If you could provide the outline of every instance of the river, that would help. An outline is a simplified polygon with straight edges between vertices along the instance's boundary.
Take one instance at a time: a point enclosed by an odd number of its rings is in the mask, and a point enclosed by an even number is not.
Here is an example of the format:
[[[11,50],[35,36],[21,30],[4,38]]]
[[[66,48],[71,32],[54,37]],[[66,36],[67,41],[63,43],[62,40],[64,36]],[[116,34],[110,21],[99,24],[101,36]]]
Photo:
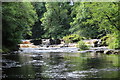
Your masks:
[[[40,52],[38,53],[17,53],[7,54],[3,54],[2,58],[2,80],[15,80],[19,79],[24,80],[71,80],[75,79],[82,80],[86,80],[87,78],[91,79],[92,78],[96,79],[99,78],[103,79],[110,78],[114,78],[117,80],[120,78],[120,65],[119,63],[120,55],[114,55],[116,54],[108,55],[100,53],[83,53],[65,52]]]

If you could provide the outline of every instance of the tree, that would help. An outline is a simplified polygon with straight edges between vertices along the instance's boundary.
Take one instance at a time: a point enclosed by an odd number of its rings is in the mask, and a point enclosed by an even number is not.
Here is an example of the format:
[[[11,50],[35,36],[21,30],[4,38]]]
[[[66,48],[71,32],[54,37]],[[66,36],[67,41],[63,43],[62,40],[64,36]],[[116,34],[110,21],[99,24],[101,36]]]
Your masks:
[[[20,39],[21,39],[27,35],[31,35],[31,27],[29,26],[32,26],[36,20],[37,18],[37,16],[35,10],[34,10],[32,5],[30,4],[32,3],[26,2],[8,2],[10,3],[5,2],[3,3],[2,4],[2,21],[3,31],[2,29],[3,37],[2,39],[3,43],[3,49],[7,49],[11,50],[15,49],[17,45],[20,41]]]
[[[38,19],[35,23],[32,28],[32,38],[35,39],[44,38],[42,37],[45,32],[44,29],[44,28],[41,24],[43,23],[39,20],[43,17],[44,12],[46,11],[45,4],[46,3],[37,2],[33,2],[32,4],[34,7],[38,16]]]
[[[74,34],[78,34],[89,39],[90,38],[98,38],[98,36],[101,32],[102,31],[98,31],[99,27],[97,23],[97,21],[92,21],[93,17],[92,12],[89,7],[88,5],[91,5],[91,3],[81,2],[77,3],[75,3],[72,9],[73,9],[72,13],[73,17],[73,22],[71,22],[71,25],[70,32]],[[91,22],[87,22],[90,20],[91,20]]]
[[[47,38],[61,38],[70,32],[67,30],[70,28],[69,21],[70,21],[68,17],[68,10],[66,8],[67,2],[66,4],[64,3],[60,3],[56,2],[54,3],[46,3],[45,7],[46,5],[46,10],[47,10],[44,14],[43,18],[41,19],[42,23],[43,27],[44,25],[44,30],[46,31],[44,37]]]
[[[120,38],[118,37],[120,33],[120,30],[118,22],[119,22],[119,12],[118,8],[119,8],[118,2],[108,2],[104,3],[103,1],[103,3],[99,2],[86,2],[84,3],[76,3],[74,7],[73,5],[73,14],[75,17],[73,18],[73,22],[71,24],[72,28],[71,26],[70,30],[73,34],[74,33],[81,35],[85,37],[92,38],[99,38],[106,35],[106,34],[110,34],[114,36],[115,40],[111,42],[110,41],[111,48],[120,48],[120,46],[117,45],[120,45]]]
[[[104,28],[104,32],[105,30],[106,34],[110,34],[113,35],[114,39],[114,40],[109,42],[109,47],[112,48],[116,48],[114,49],[120,48],[120,29],[119,24],[118,24],[120,20],[119,19],[120,14],[119,16],[119,9],[118,11],[119,5],[119,3],[118,2],[114,2],[100,3],[95,3],[95,2],[90,5],[92,6],[88,6],[92,9],[90,10],[94,13],[92,14],[93,16],[93,20],[88,21],[88,22],[93,21],[97,21],[98,23],[99,28],[100,26],[99,30],[103,30]]]

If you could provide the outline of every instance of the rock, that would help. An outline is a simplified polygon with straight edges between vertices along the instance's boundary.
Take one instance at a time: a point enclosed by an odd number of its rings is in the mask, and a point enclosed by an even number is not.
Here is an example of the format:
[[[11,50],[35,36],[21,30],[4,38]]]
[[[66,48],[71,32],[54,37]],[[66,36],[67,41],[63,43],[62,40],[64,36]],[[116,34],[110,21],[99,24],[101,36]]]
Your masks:
[[[52,39],[50,39],[50,45],[56,44],[54,43],[56,42]]]
[[[55,39],[55,44],[61,44],[61,40],[59,39]]]
[[[19,48],[37,48],[39,47],[32,44],[18,44]]]
[[[104,50],[96,50],[95,53],[104,53]]]
[[[120,54],[120,50],[114,50],[113,54]]]
[[[42,44],[42,40],[31,40],[30,42],[34,44],[34,45],[38,45]]]
[[[25,40],[24,42],[23,40],[21,44],[30,44],[32,43],[28,40]]]
[[[115,52],[112,50],[106,50],[105,49],[104,54],[113,54]]]
[[[50,39],[42,39],[42,45],[50,45]]]
[[[101,43],[101,40],[99,39],[91,39],[89,40],[83,40],[83,43],[84,41],[87,46],[95,47],[99,47]]]
[[[67,46],[72,47],[77,47],[77,43],[69,43],[69,45]]]
[[[50,42],[49,41],[50,45],[57,44],[61,44],[61,40],[59,39],[53,39],[55,40],[51,39],[49,40]]]
[[[94,47],[98,47],[98,41],[94,41],[94,43],[93,41]]]

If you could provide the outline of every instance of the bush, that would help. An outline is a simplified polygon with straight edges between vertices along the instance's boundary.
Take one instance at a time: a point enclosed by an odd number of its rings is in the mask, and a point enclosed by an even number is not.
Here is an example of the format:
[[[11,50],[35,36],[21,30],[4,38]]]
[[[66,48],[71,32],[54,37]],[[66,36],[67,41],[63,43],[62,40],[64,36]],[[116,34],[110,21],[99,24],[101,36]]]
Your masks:
[[[106,46],[106,45],[111,49],[120,49],[120,34],[119,36],[120,33],[116,34],[115,33],[113,34],[108,34],[105,36],[101,38],[102,42],[102,45]]]
[[[112,35],[111,37],[108,38],[107,42],[108,42],[108,47],[112,49],[120,49],[120,32],[119,33],[116,32],[116,33],[113,34]],[[116,33],[117,33],[117,34]]]
[[[77,47],[81,49],[79,50],[88,50],[90,48],[86,45],[85,44],[83,41],[79,41]]]
[[[66,43],[72,43],[77,42],[83,39],[85,39],[85,38],[80,36],[80,35],[75,34],[71,34],[71,35],[64,36],[63,39],[65,42]]]
[[[109,42],[107,42],[111,40],[109,39],[113,37],[111,34],[107,34],[107,35],[102,37],[101,40],[102,41],[101,45],[104,46],[108,46]]]

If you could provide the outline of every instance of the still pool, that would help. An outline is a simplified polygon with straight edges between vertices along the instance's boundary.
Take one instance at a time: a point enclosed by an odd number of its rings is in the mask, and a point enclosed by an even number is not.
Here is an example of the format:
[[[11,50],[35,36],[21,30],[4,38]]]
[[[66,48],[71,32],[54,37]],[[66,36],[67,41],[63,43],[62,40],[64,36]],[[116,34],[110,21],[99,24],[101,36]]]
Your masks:
[[[94,79],[92,78],[97,79],[97,78],[106,79],[111,78],[117,80],[120,78],[120,65],[119,58],[120,60],[120,55],[108,55],[97,53],[67,53],[59,52],[53,53],[55,52],[50,53],[50,52],[47,53],[43,52],[45,53],[39,52],[41,53],[16,53],[4,55],[2,57],[2,80],[18,80],[16,79],[25,80],[71,80],[75,79],[79,80]]]

